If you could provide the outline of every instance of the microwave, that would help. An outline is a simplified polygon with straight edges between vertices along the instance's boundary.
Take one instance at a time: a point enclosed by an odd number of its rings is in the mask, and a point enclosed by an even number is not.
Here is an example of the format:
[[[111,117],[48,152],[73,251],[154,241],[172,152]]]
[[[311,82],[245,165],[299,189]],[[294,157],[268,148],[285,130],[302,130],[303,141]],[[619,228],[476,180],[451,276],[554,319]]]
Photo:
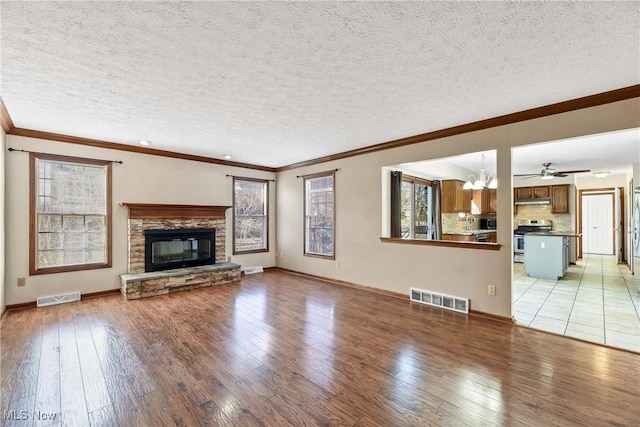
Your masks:
[[[483,230],[492,230],[497,229],[497,222],[495,218],[489,219],[488,218],[484,219],[481,218],[480,221],[479,228]]]

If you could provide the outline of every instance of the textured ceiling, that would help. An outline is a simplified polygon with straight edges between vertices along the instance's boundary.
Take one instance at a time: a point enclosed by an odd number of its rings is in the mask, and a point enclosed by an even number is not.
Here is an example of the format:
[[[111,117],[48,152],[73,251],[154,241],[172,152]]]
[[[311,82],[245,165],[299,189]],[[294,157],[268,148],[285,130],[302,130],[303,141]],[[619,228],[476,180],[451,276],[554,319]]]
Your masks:
[[[1,2],[1,94],[16,126],[134,145],[141,139],[151,140],[154,148],[215,157],[229,152],[235,161],[274,167],[640,83],[639,2],[165,2]]]

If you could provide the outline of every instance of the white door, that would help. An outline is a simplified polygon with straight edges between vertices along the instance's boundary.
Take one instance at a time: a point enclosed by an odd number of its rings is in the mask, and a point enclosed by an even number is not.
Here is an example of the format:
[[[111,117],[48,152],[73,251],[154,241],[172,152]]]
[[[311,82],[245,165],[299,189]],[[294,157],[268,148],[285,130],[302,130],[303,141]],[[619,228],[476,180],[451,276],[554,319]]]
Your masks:
[[[583,252],[587,253],[613,255],[614,243],[613,239],[614,235],[613,230],[613,194],[583,194],[582,205],[582,216]]]

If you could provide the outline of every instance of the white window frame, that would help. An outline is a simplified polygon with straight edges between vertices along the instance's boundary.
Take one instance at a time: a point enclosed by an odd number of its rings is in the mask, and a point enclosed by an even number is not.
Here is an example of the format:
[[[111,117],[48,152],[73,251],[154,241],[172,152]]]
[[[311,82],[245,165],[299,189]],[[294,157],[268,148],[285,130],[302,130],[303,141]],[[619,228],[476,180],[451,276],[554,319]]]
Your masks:
[[[269,180],[261,179],[238,177],[233,177],[233,255],[266,252],[269,252],[269,234],[268,230],[269,226],[269,202]],[[263,215],[244,215],[238,214],[236,202],[238,198],[236,185],[239,181],[255,183],[261,183],[263,186]],[[260,248],[248,249],[237,249],[236,234],[239,219],[247,217],[259,217],[263,219],[262,244]]]
[[[336,233],[335,220],[336,216],[335,189],[335,171],[334,171],[305,176],[303,181],[304,195],[304,256],[318,257],[328,259],[335,259],[335,241]],[[331,178],[331,189],[328,191],[332,194],[329,200],[331,204],[331,215],[320,215],[316,212],[311,212],[311,204],[310,197],[312,193],[310,184],[316,180],[329,178]],[[312,220],[327,216],[331,225],[331,244],[328,251],[321,252],[310,248],[310,242],[309,237],[312,231],[310,231]]]

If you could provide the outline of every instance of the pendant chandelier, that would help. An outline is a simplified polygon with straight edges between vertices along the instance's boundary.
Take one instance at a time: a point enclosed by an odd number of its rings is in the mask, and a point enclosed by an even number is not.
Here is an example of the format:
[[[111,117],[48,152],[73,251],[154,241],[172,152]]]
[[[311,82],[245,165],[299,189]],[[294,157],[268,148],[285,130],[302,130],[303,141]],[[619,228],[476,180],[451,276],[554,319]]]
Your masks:
[[[494,174],[486,174],[484,167],[484,161],[485,157],[482,153],[482,167],[477,177],[470,174],[463,187],[464,190],[480,190],[484,188],[495,189],[497,188],[497,180]]]

